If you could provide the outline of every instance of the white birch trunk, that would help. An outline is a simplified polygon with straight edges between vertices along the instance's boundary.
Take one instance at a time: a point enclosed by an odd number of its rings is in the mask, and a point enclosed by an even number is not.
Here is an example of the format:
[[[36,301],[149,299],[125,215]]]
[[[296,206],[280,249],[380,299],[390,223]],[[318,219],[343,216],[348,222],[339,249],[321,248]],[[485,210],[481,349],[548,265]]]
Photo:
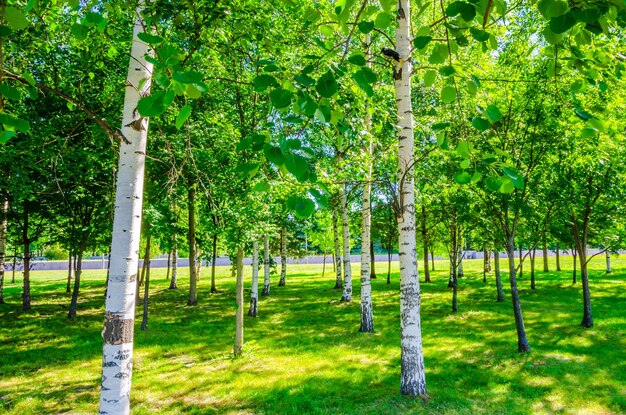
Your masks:
[[[243,249],[240,245],[237,252],[236,277],[236,320],[234,348],[234,355],[239,356],[242,352],[244,341],[244,330],[243,326],[244,322],[243,305],[244,298],[243,281],[243,260],[244,254]]]
[[[264,237],[264,285],[262,293],[263,296],[269,296],[270,292],[270,257],[269,238],[267,234]]]
[[[372,172],[373,137],[369,132],[371,121],[371,117],[368,111],[365,120],[366,131],[369,137],[369,142],[366,151],[367,165],[362,200],[362,227],[361,250],[361,323],[359,331],[370,333],[374,331],[373,315],[372,294],[370,275],[370,266],[371,260],[370,247],[371,209],[370,200]],[[369,35],[365,43],[369,43]]]
[[[606,256],[606,273],[609,274],[613,272],[612,270],[611,257],[611,253],[607,250],[605,254]]]
[[[280,246],[281,264],[281,274],[278,286],[285,286],[286,282],[287,257],[286,249],[286,229],[284,226],[281,231],[281,242]]]
[[[3,195],[1,213],[2,218],[0,224],[0,304],[4,304],[3,293],[3,289],[5,274],[6,241],[7,229],[8,224],[7,220],[8,206],[8,200],[6,196],[7,195]]]
[[[136,109],[139,99],[149,93],[151,84],[152,64],[146,61],[145,56],[152,53],[148,45],[138,39],[137,35],[143,31],[141,16],[143,6],[140,0],[137,7],[126,87],[121,131],[128,142],[120,142],[119,159],[112,239],[110,273],[107,289],[104,326],[102,333],[103,343],[102,377],[99,414],[125,415],[130,413],[130,397],[132,370],[133,336],[135,309],[135,296],[142,212],[144,172],[148,125],[148,119],[140,117]]]
[[[172,251],[172,268],[170,284],[169,289],[177,289],[177,281],[178,259],[177,236],[175,233],[173,237],[174,245]]]
[[[341,301],[346,302],[350,302],[352,299],[352,279],[350,255],[350,248],[349,227],[348,216],[347,195],[344,187],[340,192],[341,209],[342,223],[343,247],[343,257],[344,279],[343,293]]]
[[[399,147],[398,170],[400,211],[397,218],[399,234],[400,282],[401,346],[401,392],[406,395],[426,395],[426,385],[422,345],[420,313],[421,297],[418,276],[416,249],[415,204],[413,168],[414,158],[414,134],[411,95],[411,77],[412,67],[411,56],[410,21],[411,10],[409,0],[398,0],[398,22],[399,26],[396,30],[396,47],[401,59],[394,77],[398,115],[398,133]]]
[[[252,275],[252,282],[250,294],[251,294],[250,307],[248,312],[248,316],[257,317],[258,307],[258,274],[259,269],[258,248],[258,242],[254,240],[253,245],[253,252]]]
[[[334,238],[334,252],[335,268],[336,276],[335,289],[343,289],[342,270],[342,258],[340,245],[339,240],[339,235],[337,223],[337,209],[335,204],[332,209],[333,232]]]

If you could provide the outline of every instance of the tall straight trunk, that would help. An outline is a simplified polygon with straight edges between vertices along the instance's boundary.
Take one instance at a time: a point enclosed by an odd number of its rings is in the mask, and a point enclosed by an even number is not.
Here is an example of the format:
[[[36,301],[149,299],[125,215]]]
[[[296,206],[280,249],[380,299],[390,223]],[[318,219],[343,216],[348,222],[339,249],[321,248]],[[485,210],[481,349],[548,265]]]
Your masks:
[[[546,236],[545,231],[543,234],[543,239],[542,244],[543,242],[543,249],[542,247],[543,253],[543,271],[545,272],[549,272],[548,257],[548,248]]]
[[[146,272],[145,276],[144,285],[143,310],[141,328],[142,332],[143,331],[147,330],[148,316],[149,287],[150,276],[151,260],[151,234],[152,233],[148,232],[146,249],[146,253],[144,259]]]
[[[167,265],[166,276],[166,280],[169,280],[169,278],[171,267],[171,251],[172,250],[168,251]]]
[[[7,221],[8,205],[8,200],[5,194],[3,192],[2,202],[2,206],[0,214],[0,279],[0,304],[4,304],[3,292],[3,288],[5,275],[5,261],[6,255],[5,251],[6,247],[6,239],[8,223]]]
[[[279,281],[278,286],[285,286],[286,284],[287,255],[286,229],[284,226],[281,230],[280,250],[281,260],[281,275]]]
[[[350,247],[349,223],[346,188],[345,190],[345,183],[340,191],[341,208],[343,253],[343,265],[344,275],[343,292],[341,300],[343,302],[350,302],[352,298],[352,275],[351,270]]]
[[[495,276],[497,291],[497,302],[504,302],[504,296],[502,282],[501,280],[500,263],[499,249],[496,245],[494,248],[494,258]]]
[[[372,239],[370,242],[370,257],[371,261],[370,270],[370,277],[371,279],[375,279],[377,278],[375,268],[375,261],[376,263],[375,257],[374,246],[374,242]]]
[[[202,258],[203,252],[202,250],[198,250],[197,254],[196,267],[196,280],[197,282],[200,281],[201,272],[202,270],[203,260]]]
[[[77,308],[77,302],[79,293],[80,285],[80,280],[82,272],[82,261],[84,253],[86,249],[88,239],[88,235],[84,230],[78,248],[77,259],[76,263],[74,283],[70,306],[68,312],[68,318],[72,319],[76,316]]]
[[[333,234],[334,238],[334,248],[335,270],[336,275],[335,284],[335,289],[343,289],[342,270],[342,261],[341,250],[339,240],[339,235],[337,223],[337,209],[335,204],[332,209]]]
[[[196,259],[197,251],[196,247],[195,224],[195,184],[193,180],[189,180],[188,187],[188,234],[189,256],[190,288],[187,305],[192,306],[197,305],[197,290]]]
[[[531,288],[533,291],[536,287],[535,284],[535,267],[536,249],[537,248],[533,247],[530,253],[530,263],[531,271],[530,269],[531,284]]]
[[[452,312],[457,312],[458,310],[458,283],[457,272],[458,272],[457,268],[456,263],[452,262],[451,265],[452,268],[450,274],[451,272],[451,279],[453,295],[452,298]]]
[[[14,284],[15,282],[16,267],[17,259],[17,249],[18,248],[14,249],[14,254],[12,264],[12,278],[11,283]]]
[[[435,266],[434,253],[432,245],[430,250],[431,262],[431,271],[435,271]]]
[[[252,282],[250,294],[250,305],[248,313],[248,316],[257,317],[258,311],[258,279],[259,269],[258,246],[258,242],[254,240],[253,245],[253,251],[252,274]]]
[[[327,256],[327,252],[325,249],[323,252],[323,264],[322,275],[322,279],[325,275],[325,272]]]
[[[389,245],[387,251],[388,257],[387,278],[387,284],[389,284],[391,283],[390,278],[391,262],[392,254],[392,250],[391,245]]]
[[[509,277],[511,289],[511,295],[514,313],[515,322],[518,340],[518,352],[530,352],[530,347],[526,335],[521,306],[517,285],[514,243],[513,235],[507,239],[506,249],[509,265]]]
[[[72,247],[70,246],[68,257],[68,270],[66,288],[66,293],[71,293],[71,283],[73,276],[73,258]]]
[[[428,260],[429,260],[428,247],[428,239],[426,223],[426,210],[424,205],[422,203],[421,210],[421,231],[422,235],[424,258],[423,256],[424,268],[424,283],[431,283],[430,274]]]
[[[459,255],[458,263],[457,274],[455,274],[459,277],[464,277],[463,262],[463,251],[461,251]]]
[[[23,304],[22,306],[24,311],[30,310],[31,306],[30,281],[30,241],[28,237],[29,221],[29,213],[28,202],[25,202],[24,206],[22,235],[23,253]]]
[[[607,249],[605,253],[606,259],[606,273],[609,274],[613,272],[612,268],[611,259],[611,254],[609,250]]]
[[[420,313],[421,296],[418,276],[416,246],[414,176],[414,135],[411,93],[411,77],[412,71],[410,22],[411,12],[409,0],[398,0],[398,27],[396,31],[396,48],[401,58],[394,75],[397,109],[398,135],[398,172],[399,206],[397,218],[399,235],[400,280],[401,359],[401,394],[414,396],[426,396],[426,384],[422,344]]]
[[[522,246],[520,243],[519,250],[519,275],[518,273],[519,278],[523,278],[523,255]]]
[[[144,24],[142,20],[143,0],[139,0],[136,12],[128,74],[125,91],[124,106],[121,132],[126,139],[120,143],[112,242],[110,277],[108,281],[103,335],[102,379],[100,401],[100,414],[128,415],[130,411],[130,391],[132,372],[133,336],[135,305],[136,274],[142,213],[144,170],[148,125],[148,118],[141,118],[136,108],[140,98],[149,94],[152,64],[144,58],[151,54],[149,45],[139,40],[137,35],[142,32]]]
[[[217,241],[218,235],[214,233],[212,243],[212,248],[211,271],[211,293],[215,293],[217,292],[216,283],[216,270],[217,248]]]
[[[360,301],[361,309],[361,322],[359,332],[373,333],[374,329],[373,314],[372,293],[370,269],[372,258],[370,250],[371,246],[371,186],[373,146],[373,137],[368,130],[369,139],[369,143],[367,151],[368,164],[365,183],[363,187],[362,204],[362,225],[361,248],[361,279],[360,277],[361,289]],[[369,128],[371,123],[371,117],[368,112],[365,118],[365,122],[366,128]]]
[[[557,271],[561,271],[560,258],[560,249],[559,244],[560,243],[556,242],[556,267]]]
[[[572,279],[572,283],[575,284],[577,283],[577,250],[575,249],[573,249],[573,268]]]
[[[270,296],[270,257],[269,238],[267,234],[264,237],[264,284],[262,294],[262,296]]]
[[[172,260],[172,271],[169,289],[177,289],[177,282],[178,260],[178,255],[177,236],[175,233],[173,236]]]
[[[589,282],[588,273],[587,248],[588,244],[588,233],[589,221],[588,217],[590,209],[588,209],[583,220],[582,229],[579,226],[572,213],[571,217],[573,224],[573,233],[576,251],[578,252],[583,295],[583,318],[581,324],[583,327],[590,328],[594,325],[592,314]]]
[[[243,323],[244,325],[243,303],[244,299],[243,278],[243,260],[244,254],[243,247],[239,246],[237,250],[236,269],[236,323],[235,330],[234,353],[235,356],[239,356],[243,350],[244,336],[244,330]]]

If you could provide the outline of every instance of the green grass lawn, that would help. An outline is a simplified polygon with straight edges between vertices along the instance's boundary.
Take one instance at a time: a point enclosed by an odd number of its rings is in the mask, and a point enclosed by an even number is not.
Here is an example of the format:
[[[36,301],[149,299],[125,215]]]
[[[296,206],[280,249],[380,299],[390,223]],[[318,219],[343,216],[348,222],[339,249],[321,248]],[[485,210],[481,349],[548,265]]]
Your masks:
[[[140,332],[141,308],[137,309],[132,400],[134,414],[520,414],[613,414],[626,413],[626,261],[614,259],[614,274],[603,273],[603,259],[597,257],[592,264],[591,281],[594,329],[582,329],[582,287],[571,284],[571,271],[537,273],[537,289],[531,292],[527,266],[519,288],[532,354],[518,354],[512,308],[505,283],[506,302],[497,304],[493,276],[489,276],[487,285],[482,282],[481,261],[465,261],[466,276],[460,281],[459,313],[451,313],[451,293],[447,286],[447,264],[438,260],[431,284],[422,284],[422,321],[429,401],[424,402],[399,395],[400,354],[399,341],[399,288],[397,267],[392,270],[392,285],[387,285],[383,275],[373,282],[375,334],[359,334],[359,285],[357,276],[352,304],[340,303],[331,268],[322,279],[320,265],[289,266],[286,287],[277,287],[274,277],[271,296],[260,300],[258,319],[246,317],[245,354],[240,359],[231,358],[234,333],[234,284],[227,267],[218,268],[218,294],[210,294],[209,272],[205,270],[199,284],[198,307],[186,307],[188,277],[182,269],[178,290],[169,291],[164,269],[153,270],[149,330]],[[0,413],[25,415],[51,413],[92,414],[98,412],[104,277],[103,271],[86,271],[76,321],[66,320],[69,295],[65,293],[64,272],[33,272],[33,311],[21,313],[21,279],[5,287],[6,304],[0,306]],[[250,286],[248,266],[246,288]],[[571,267],[571,258],[563,261]],[[359,275],[358,263],[353,274]]]

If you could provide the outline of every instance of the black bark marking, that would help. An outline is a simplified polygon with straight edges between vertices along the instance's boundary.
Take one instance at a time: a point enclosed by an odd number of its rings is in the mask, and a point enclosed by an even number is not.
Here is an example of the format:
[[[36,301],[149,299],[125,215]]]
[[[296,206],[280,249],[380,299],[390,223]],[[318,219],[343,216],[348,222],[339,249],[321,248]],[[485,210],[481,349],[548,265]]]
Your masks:
[[[132,343],[133,339],[133,332],[134,328],[133,319],[123,319],[117,314],[109,312],[106,312],[105,316],[104,327],[102,332],[102,336],[105,344],[115,345],[127,343]],[[122,351],[119,351],[115,359],[118,359]],[[125,351],[130,356],[130,351]]]

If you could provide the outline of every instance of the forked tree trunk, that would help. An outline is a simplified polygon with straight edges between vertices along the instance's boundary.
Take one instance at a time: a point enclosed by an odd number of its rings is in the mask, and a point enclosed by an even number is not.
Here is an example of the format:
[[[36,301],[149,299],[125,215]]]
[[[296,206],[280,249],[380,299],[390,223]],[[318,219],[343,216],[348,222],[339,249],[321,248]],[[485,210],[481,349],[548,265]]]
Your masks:
[[[250,301],[250,305],[248,313],[248,316],[257,317],[258,309],[258,274],[259,269],[258,248],[258,242],[254,240],[253,245],[253,251],[252,274],[252,282],[250,294],[251,294]]]
[[[611,259],[611,254],[608,249],[607,249],[605,253],[606,257],[606,273],[609,274],[613,272],[612,268]]]
[[[285,286],[286,284],[287,257],[287,248],[286,229],[284,226],[281,230],[280,250],[281,260],[281,275],[279,281],[278,286]]]
[[[399,213],[397,217],[399,237],[400,279],[401,360],[401,394],[426,397],[426,384],[422,346],[420,311],[421,296],[418,277],[416,247],[414,176],[414,136],[411,94],[411,77],[412,71],[410,22],[411,12],[409,0],[398,0],[398,22],[399,26],[396,30],[396,47],[401,59],[394,75],[397,109],[399,150],[398,165]]]
[[[83,235],[79,244],[78,249],[76,265],[75,273],[74,284],[70,306],[68,312],[68,318],[72,319],[76,316],[77,308],[77,303],[79,292],[80,286],[80,282],[82,271],[82,265],[83,255],[86,248],[88,239],[88,235],[83,231]]]
[[[506,248],[509,265],[509,277],[511,289],[511,294],[518,341],[518,352],[530,352],[530,347],[526,335],[521,306],[517,285],[516,274],[515,254],[514,247],[514,241],[513,236],[508,238]]]
[[[344,275],[343,292],[341,300],[343,302],[350,302],[352,298],[352,275],[351,271],[350,248],[349,222],[347,200],[347,194],[344,184],[342,189],[340,191],[341,208],[342,228],[343,254],[343,263]]]
[[[216,270],[217,248],[217,241],[218,235],[214,233],[213,238],[212,249],[211,272],[211,293],[215,293],[217,292],[216,283]]]
[[[243,278],[243,260],[244,254],[243,247],[239,246],[237,250],[236,269],[236,323],[235,330],[234,351],[234,355],[238,356],[242,353],[244,341],[244,316],[243,303],[244,299]]]
[[[334,238],[334,250],[335,270],[336,274],[335,285],[334,289],[343,289],[342,270],[342,261],[341,250],[339,240],[339,235],[337,223],[337,209],[335,204],[332,209],[333,234]]]
[[[8,206],[8,200],[5,194],[3,192],[2,205],[0,216],[0,304],[4,304],[3,292],[3,288],[5,275],[6,242],[7,228],[8,224],[7,220]]]
[[[169,289],[177,289],[177,281],[178,259],[178,253],[177,238],[177,234],[174,234],[173,237],[172,260],[172,270],[170,284]]]
[[[190,288],[187,305],[192,306],[197,305],[197,290],[196,259],[197,251],[196,247],[195,224],[195,184],[193,180],[189,180],[188,187],[188,234],[189,256]]]
[[[141,20],[143,0],[140,0],[137,8],[125,95],[123,116],[121,132],[127,140],[120,143],[112,242],[111,269],[107,290],[105,319],[102,333],[103,339],[102,380],[100,400],[100,414],[128,415],[130,411],[130,389],[132,373],[133,335],[135,308],[135,295],[140,231],[142,216],[144,170],[148,125],[148,119],[140,117],[136,109],[139,98],[149,94],[152,65],[144,58],[150,54],[150,46],[139,40],[137,35],[142,32],[144,24]]]
[[[262,296],[270,296],[270,257],[269,238],[267,234],[264,237],[264,284],[262,294]]]
[[[28,237],[29,223],[29,213],[28,202],[24,203],[22,236],[23,252],[23,302],[22,307],[24,311],[30,310],[31,306],[30,276],[30,241]]]
[[[144,257],[146,271],[144,283],[143,311],[142,317],[141,330],[143,331],[147,330],[148,316],[149,289],[150,274],[151,262],[151,234],[152,233],[148,232],[146,250],[145,259]]]
[[[560,249],[559,244],[560,243],[556,242],[556,269],[557,271],[561,271],[560,258]]]
[[[421,231],[422,235],[424,258],[423,256],[424,268],[424,283],[431,283],[428,260],[429,262],[428,245],[428,239],[426,223],[426,210],[424,204],[421,207]]]
[[[361,279],[360,277],[361,289],[360,301],[361,309],[361,322],[359,332],[363,332],[370,333],[374,331],[372,293],[370,274],[370,266],[372,258],[370,253],[371,241],[371,202],[370,198],[371,194],[372,163],[371,159],[373,155],[373,137],[368,130],[369,142],[367,152],[368,165],[363,189],[362,202],[362,225],[361,248]],[[365,118],[365,126],[369,130],[371,122],[371,117],[368,112]]]
[[[496,244],[494,248],[494,258],[495,276],[497,291],[497,302],[503,302],[504,300],[503,288],[501,279],[500,262],[499,249]]]

